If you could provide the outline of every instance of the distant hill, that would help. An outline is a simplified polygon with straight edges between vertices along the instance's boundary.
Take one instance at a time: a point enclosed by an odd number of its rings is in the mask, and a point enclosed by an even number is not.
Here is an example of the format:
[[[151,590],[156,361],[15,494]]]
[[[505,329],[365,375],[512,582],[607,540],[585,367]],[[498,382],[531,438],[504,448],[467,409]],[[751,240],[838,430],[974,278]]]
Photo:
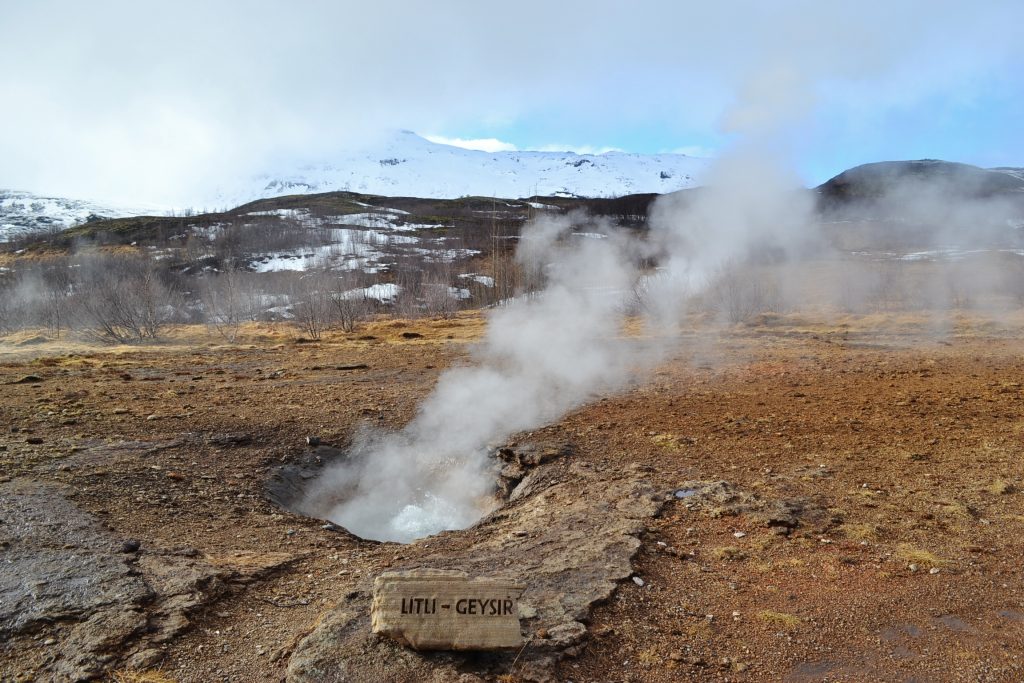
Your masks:
[[[954,247],[962,248],[997,247],[1020,249],[1024,244],[1024,170],[1016,168],[987,169],[961,163],[928,159],[909,161],[892,161],[866,164],[847,170],[815,188],[823,226],[833,243],[852,251],[919,249]]]
[[[26,234],[44,232],[54,233],[90,221],[139,215],[152,211],[152,207],[127,207],[92,201],[39,195],[29,192],[0,189],[0,242]]]
[[[1008,168],[987,169],[961,163],[928,159],[909,161],[889,161],[866,164],[849,169],[832,178],[816,188],[826,207],[859,201],[880,199],[898,188],[905,188],[910,192],[928,189],[945,195],[975,199],[1024,193],[1024,169]]]

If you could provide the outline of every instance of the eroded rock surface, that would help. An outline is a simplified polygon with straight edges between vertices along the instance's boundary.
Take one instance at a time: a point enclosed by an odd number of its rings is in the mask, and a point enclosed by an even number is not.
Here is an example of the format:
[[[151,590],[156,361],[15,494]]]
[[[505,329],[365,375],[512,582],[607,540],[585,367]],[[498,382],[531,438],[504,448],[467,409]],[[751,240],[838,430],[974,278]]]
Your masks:
[[[6,652],[21,652],[24,680],[87,680],[98,677],[121,661],[134,669],[156,664],[163,655],[159,648],[188,628],[190,614],[228,593],[231,585],[250,581],[295,558],[281,553],[240,553],[210,558],[192,550],[153,550],[130,543],[106,530],[101,523],[68,500],[62,487],[14,480],[0,485],[0,644],[0,658]]]
[[[388,681],[477,680],[477,675],[512,674],[525,681],[552,681],[554,664],[562,657],[575,655],[587,636],[586,624],[592,605],[610,597],[619,582],[632,575],[631,561],[640,546],[639,536],[647,520],[658,513],[666,496],[649,485],[644,468],[637,465],[617,473],[597,472],[585,463],[556,458],[531,470],[513,491],[508,504],[469,530],[430,537],[404,547],[402,566],[394,569],[430,568],[463,570],[471,575],[498,574],[517,577],[526,587],[520,599],[520,616],[525,645],[519,652],[470,654],[448,653],[418,653],[370,632],[371,577],[322,618],[317,627],[298,644],[290,660],[287,677],[293,683],[319,681]]]

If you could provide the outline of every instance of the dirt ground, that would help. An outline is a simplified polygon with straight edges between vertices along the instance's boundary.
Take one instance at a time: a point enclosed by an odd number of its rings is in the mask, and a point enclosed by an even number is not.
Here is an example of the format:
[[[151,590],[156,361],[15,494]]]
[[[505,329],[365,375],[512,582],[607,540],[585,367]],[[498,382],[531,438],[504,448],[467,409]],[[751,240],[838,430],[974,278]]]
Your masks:
[[[584,648],[558,665],[557,681],[1024,681],[1024,498],[1023,323],[962,316],[941,329],[918,317],[895,315],[846,318],[817,325],[793,315],[716,333],[682,330],[673,355],[630,390],[596,400],[541,430],[546,437],[572,443],[574,460],[610,473],[640,463],[655,486],[671,498],[643,532],[634,575],[590,613]],[[129,666],[112,645],[107,676],[122,681],[279,681],[295,646],[354,586],[388,567],[409,562],[412,547],[361,541],[275,507],[265,499],[265,482],[274,469],[303,455],[307,435],[341,447],[360,423],[399,427],[408,421],[445,366],[464,361],[485,326],[481,314],[465,314],[454,320],[378,322],[313,343],[297,343],[287,327],[252,327],[237,344],[225,344],[198,330],[181,330],[167,344],[136,348],[103,348],[21,337],[0,342],[0,484],[22,491],[39,483],[56,488],[115,538],[139,541],[142,553],[205,558],[234,568],[184,609],[180,627]],[[51,618],[0,642],[0,680],[47,680],[69,622]],[[260,564],[259,573],[239,570],[245,562]],[[519,680],[514,665],[502,679]]]

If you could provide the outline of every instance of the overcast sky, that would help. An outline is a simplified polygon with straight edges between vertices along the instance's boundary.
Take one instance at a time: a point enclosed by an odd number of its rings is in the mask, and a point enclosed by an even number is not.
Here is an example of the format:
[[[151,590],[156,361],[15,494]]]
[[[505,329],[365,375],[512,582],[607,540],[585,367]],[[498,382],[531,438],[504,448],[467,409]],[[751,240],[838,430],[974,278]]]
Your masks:
[[[857,163],[886,159],[936,157],[983,165],[1024,165],[1024,3],[1019,0],[803,2],[573,1],[346,1],[146,2],[0,0],[0,187],[127,201],[186,203],[219,179],[302,160],[323,161],[338,149],[368,144],[385,130],[408,129],[440,139],[488,139],[502,148],[716,152],[751,136],[779,148],[809,185]]]

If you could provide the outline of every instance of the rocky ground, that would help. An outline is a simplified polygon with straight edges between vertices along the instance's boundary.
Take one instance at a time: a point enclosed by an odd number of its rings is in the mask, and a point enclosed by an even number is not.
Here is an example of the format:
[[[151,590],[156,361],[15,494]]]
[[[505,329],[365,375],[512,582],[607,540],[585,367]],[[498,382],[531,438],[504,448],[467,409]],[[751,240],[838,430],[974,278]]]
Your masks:
[[[814,325],[794,315],[720,333],[683,331],[674,356],[633,389],[597,401],[536,432],[515,436],[504,455],[510,502],[476,527],[404,545],[367,542],[280,508],[282,472],[309,476],[361,424],[404,425],[444,367],[465,357],[484,325],[479,315],[446,321],[382,321],[314,343],[298,343],[286,328],[252,328],[240,344],[225,345],[187,329],[163,346],[107,349],[25,338],[0,341],[0,679],[18,681],[106,678],[122,681],[500,680],[643,681],[1017,681],[1024,678],[1024,548],[1022,379],[1024,342],[1021,323],[959,318],[943,331],[910,316],[864,317]],[[368,634],[369,589],[376,573],[420,565],[517,576],[526,586],[522,624],[528,639],[523,651],[490,655],[418,654]]]

